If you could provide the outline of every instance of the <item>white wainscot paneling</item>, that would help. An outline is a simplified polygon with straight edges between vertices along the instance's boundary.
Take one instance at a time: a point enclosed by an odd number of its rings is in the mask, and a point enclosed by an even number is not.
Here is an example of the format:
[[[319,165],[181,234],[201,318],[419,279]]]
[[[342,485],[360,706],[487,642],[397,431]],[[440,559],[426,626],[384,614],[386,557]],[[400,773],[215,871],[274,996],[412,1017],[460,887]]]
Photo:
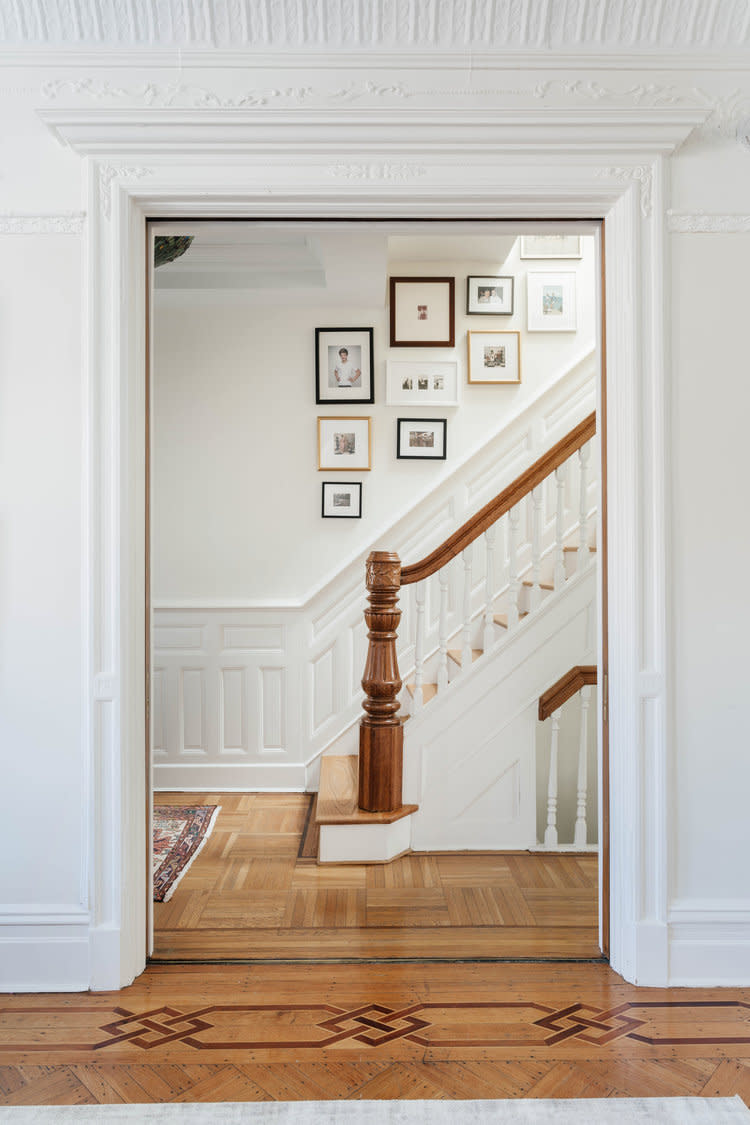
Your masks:
[[[246,754],[248,750],[246,668],[241,667],[224,667],[220,669],[221,717],[221,736],[220,745],[222,754]]]
[[[285,750],[285,718],[286,714],[285,697],[285,669],[277,667],[265,667],[260,669],[262,706],[261,711],[262,720],[261,741],[262,750],[266,752],[276,752]]]
[[[183,752],[205,752],[206,747],[205,714],[205,669],[189,667],[180,670],[180,695],[181,705],[180,709],[181,729],[180,745]]]

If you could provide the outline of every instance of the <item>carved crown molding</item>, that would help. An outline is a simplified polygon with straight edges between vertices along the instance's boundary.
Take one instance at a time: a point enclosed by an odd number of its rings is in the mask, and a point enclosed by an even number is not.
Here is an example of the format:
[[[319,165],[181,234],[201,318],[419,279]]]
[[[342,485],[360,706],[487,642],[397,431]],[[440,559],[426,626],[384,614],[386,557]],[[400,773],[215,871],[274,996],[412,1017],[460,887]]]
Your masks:
[[[80,234],[83,230],[85,219],[85,212],[63,212],[59,213],[30,214],[26,213],[0,213],[0,234]]]
[[[34,4],[15,3],[2,6],[2,39],[8,44],[126,48],[131,46],[201,48],[344,49],[404,48],[526,50],[530,49],[715,50],[750,47],[750,34],[744,3],[709,4],[704,0],[659,0],[658,4],[635,4],[630,0],[598,0],[593,5],[574,0],[495,2],[491,0],[463,0],[459,3],[424,0],[418,5],[396,0],[344,0],[338,3],[300,3],[296,0],[245,0],[218,4],[208,0],[139,0],[138,4],[112,0],[89,0],[85,3],[62,4],[57,0],[34,0]]]
[[[688,213],[669,210],[667,214],[667,224],[669,232],[678,233],[750,233],[750,214],[714,214],[703,212]]]

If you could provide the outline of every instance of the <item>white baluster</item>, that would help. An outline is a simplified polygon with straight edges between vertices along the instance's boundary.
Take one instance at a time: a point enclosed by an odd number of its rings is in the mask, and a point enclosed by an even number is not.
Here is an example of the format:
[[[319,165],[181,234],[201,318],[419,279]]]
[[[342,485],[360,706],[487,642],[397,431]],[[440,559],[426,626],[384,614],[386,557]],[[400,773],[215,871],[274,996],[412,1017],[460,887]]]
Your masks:
[[[558,846],[557,816],[558,790],[558,747],[561,709],[559,709],[551,714],[552,727],[547,802],[547,824],[544,837],[544,846],[552,848]]]
[[[518,605],[520,589],[517,555],[518,545],[518,535],[520,515],[518,508],[514,507],[509,512],[509,582],[507,623],[509,631],[518,625],[519,619],[519,609]]]
[[[462,637],[461,669],[466,671],[472,664],[471,613],[472,575],[472,548],[470,544],[462,553],[464,568],[463,626]]]
[[[574,846],[583,848],[587,842],[587,825],[586,821],[587,807],[587,767],[588,739],[587,735],[588,721],[588,713],[591,695],[591,687],[587,685],[580,690],[581,708],[578,767],[577,790],[577,811],[574,835]]]
[[[554,574],[554,590],[559,590],[565,582],[564,543],[563,545],[564,528],[565,488],[567,476],[567,462],[555,469],[556,491],[555,551]]]
[[[486,549],[485,605],[483,639],[483,648],[486,653],[493,645],[495,640],[495,633],[493,617],[494,579],[494,553],[496,530],[496,524],[486,530],[484,537]]]
[[[590,445],[588,442],[578,451],[580,478],[579,509],[579,536],[577,566],[577,570],[583,570],[588,563],[590,558],[588,540],[588,524],[587,469],[590,452]]]
[[[448,687],[448,621],[449,581],[448,570],[445,566],[439,572],[440,596],[439,627],[439,659],[437,675],[438,693]]]
[[[416,613],[415,671],[414,695],[413,700],[413,713],[418,713],[422,708],[424,702],[423,693],[424,665],[425,595],[425,579],[416,584],[415,591]]]
[[[541,602],[541,545],[542,501],[542,489],[540,485],[532,490],[530,496],[532,507],[532,557],[531,576],[532,584],[530,600],[530,610],[535,610]]]

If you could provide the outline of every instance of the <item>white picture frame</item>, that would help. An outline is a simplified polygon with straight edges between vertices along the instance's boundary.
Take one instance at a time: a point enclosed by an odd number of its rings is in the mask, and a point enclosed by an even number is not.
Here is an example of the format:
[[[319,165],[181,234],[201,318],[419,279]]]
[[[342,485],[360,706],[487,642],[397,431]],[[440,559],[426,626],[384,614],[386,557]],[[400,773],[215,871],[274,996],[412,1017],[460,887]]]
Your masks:
[[[459,378],[457,361],[428,360],[407,360],[389,359],[386,363],[386,404],[394,406],[413,406],[436,405],[450,407],[459,405]]]
[[[520,236],[520,259],[580,259],[582,255],[581,235],[566,233],[556,234],[537,234]]]
[[[572,271],[546,272],[530,271],[527,275],[527,328],[529,332],[548,331],[558,332],[567,331],[577,331],[577,321],[576,273]]]

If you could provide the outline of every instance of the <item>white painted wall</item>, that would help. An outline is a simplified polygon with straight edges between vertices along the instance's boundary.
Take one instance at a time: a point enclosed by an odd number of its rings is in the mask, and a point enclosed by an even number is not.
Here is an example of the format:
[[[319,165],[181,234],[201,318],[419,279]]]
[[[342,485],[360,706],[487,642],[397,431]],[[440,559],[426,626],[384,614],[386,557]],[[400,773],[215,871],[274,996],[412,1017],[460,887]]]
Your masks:
[[[330,290],[157,292],[154,311],[153,548],[153,595],[155,603],[221,599],[298,599],[331,578],[351,556],[371,546],[375,531],[420,501],[436,482],[449,479],[458,462],[474,452],[594,345],[596,308],[594,239],[584,236],[584,258],[558,261],[520,260],[518,240],[505,262],[471,261],[460,256],[465,237],[453,236],[454,258],[387,261],[388,236],[374,234],[372,225],[341,233],[317,233],[329,252],[345,239],[348,251],[338,268],[351,271],[353,296],[347,301],[335,276]],[[388,348],[387,275],[456,277],[456,346],[451,349]],[[357,521],[321,519],[321,481],[336,479],[337,474],[317,471],[317,416],[371,416],[373,435],[372,471],[340,474],[363,483],[363,518]],[[316,405],[314,387],[315,326],[374,326],[375,405]],[[386,358],[457,360],[462,399],[458,408],[405,408],[385,405]],[[578,330],[560,333],[526,332],[526,274],[528,269],[577,273]],[[521,331],[521,386],[467,386],[466,331]],[[400,417],[448,417],[446,462],[408,462],[396,459],[396,419]],[[514,316],[466,316],[466,276],[497,273],[515,276]],[[379,307],[364,307],[356,302],[361,293],[375,290],[383,296]]]

